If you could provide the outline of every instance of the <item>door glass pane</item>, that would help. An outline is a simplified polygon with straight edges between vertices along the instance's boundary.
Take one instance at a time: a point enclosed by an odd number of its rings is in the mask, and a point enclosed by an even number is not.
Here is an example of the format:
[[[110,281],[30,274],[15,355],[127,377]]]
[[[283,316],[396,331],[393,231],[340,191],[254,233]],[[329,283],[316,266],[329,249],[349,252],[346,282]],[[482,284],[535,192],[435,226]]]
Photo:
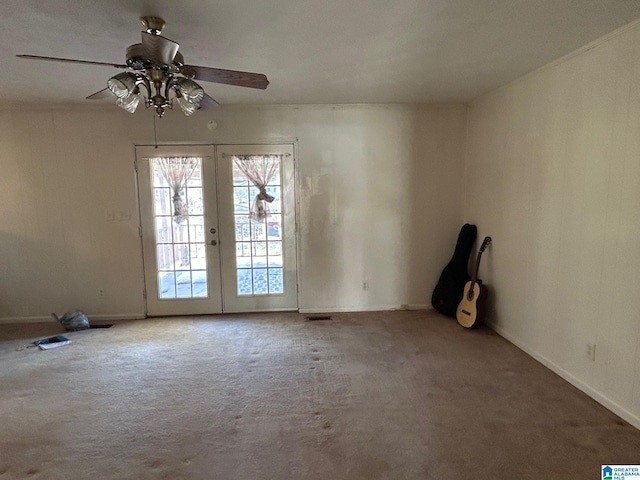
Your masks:
[[[262,295],[284,295],[283,278],[283,263],[281,229],[282,222],[281,199],[282,192],[281,177],[281,156],[254,156],[242,157],[245,167],[249,166],[255,171],[262,173],[269,171],[273,174],[264,190],[269,198],[274,200],[266,203],[267,213],[261,220],[250,216],[256,198],[261,192],[237,164],[238,157],[233,157],[233,196],[235,228],[237,292],[237,296]]]
[[[284,294],[283,281],[283,268],[269,268],[269,288],[270,292],[275,293],[279,293]]]
[[[190,157],[150,158],[151,168],[156,251],[158,292],[159,299],[181,299],[199,297],[208,297],[208,284],[207,279],[202,176],[202,162],[200,158]]]

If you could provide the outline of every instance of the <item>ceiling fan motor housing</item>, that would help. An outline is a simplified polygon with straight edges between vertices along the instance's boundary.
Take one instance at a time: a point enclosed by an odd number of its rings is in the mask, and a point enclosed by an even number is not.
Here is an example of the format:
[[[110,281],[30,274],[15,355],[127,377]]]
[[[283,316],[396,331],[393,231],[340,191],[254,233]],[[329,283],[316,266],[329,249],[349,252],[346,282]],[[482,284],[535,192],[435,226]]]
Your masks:
[[[145,70],[156,66],[148,56],[147,48],[141,43],[130,45],[126,50],[126,65],[135,70]],[[184,56],[179,52],[177,52],[173,60],[172,65],[168,66],[170,71],[178,72],[180,68],[184,66]]]
[[[126,50],[126,64],[131,68],[135,70],[144,70],[152,66],[150,61],[147,57],[145,53],[145,47],[140,43],[129,46]]]

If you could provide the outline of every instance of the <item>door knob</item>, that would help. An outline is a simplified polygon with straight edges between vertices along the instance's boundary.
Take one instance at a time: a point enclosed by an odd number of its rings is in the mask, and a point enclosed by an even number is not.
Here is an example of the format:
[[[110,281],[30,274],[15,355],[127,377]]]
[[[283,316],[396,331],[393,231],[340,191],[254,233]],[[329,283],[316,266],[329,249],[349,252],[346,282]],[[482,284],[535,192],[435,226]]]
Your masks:
[[[217,242],[216,240],[212,240],[211,239],[210,244],[215,246],[216,244],[217,246]]]

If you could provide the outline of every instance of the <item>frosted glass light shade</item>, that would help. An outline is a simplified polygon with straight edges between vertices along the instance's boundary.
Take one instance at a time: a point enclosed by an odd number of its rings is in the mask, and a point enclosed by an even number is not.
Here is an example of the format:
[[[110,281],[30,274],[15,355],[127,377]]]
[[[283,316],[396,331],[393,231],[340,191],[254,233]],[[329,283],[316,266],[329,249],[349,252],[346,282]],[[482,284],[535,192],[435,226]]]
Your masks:
[[[194,81],[188,78],[181,78],[176,81],[179,90],[183,98],[188,102],[193,104],[197,104],[201,101],[204,96],[204,92],[203,88]]]
[[[135,90],[138,80],[137,76],[133,73],[129,72],[125,72],[118,74],[108,80],[108,88],[120,99],[128,98]]]
[[[118,98],[116,101],[116,105],[117,105],[125,110],[130,113],[134,113],[138,106],[140,99],[140,95],[136,93],[132,93],[132,94],[125,98]]]
[[[192,103],[185,99],[185,97],[180,96],[176,96],[176,100],[184,113],[186,116],[190,116],[199,108],[199,104],[197,103]]]

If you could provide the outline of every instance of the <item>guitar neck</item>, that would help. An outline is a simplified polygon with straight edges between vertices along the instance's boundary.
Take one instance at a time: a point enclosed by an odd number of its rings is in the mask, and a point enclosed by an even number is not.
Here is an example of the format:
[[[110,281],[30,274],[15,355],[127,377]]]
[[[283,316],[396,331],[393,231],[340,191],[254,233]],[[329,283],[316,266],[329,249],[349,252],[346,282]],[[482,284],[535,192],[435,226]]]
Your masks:
[[[490,245],[492,240],[491,237],[485,237],[482,244],[477,257],[475,266],[472,277],[472,286],[476,284],[478,280],[478,272],[480,263],[484,250]]]
[[[476,262],[471,281],[472,281],[472,285],[476,285],[474,284],[477,283],[478,272],[481,259],[483,251],[480,251],[476,260]]]

